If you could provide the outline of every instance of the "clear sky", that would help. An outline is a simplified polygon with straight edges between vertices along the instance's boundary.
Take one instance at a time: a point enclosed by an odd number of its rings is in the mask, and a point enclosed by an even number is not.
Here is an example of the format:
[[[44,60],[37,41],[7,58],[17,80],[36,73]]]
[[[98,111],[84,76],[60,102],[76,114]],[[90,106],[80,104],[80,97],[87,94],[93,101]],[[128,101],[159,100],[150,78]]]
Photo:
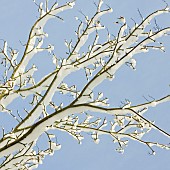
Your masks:
[[[149,149],[145,146],[136,142],[130,141],[123,155],[116,152],[115,149],[116,147],[111,138],[107,136],[101,136],[101,142],[97,145],[92,141],[90,135],[86,134],[81,146],[72,137],[65,133],[57,132],[57,139],[62,145],[62,149],[58,151],[51,157],[46,157],[42,165],[39,166],[39,170],[92,170],[114,169],[121,170],[153,170],[169,170],[170,155],[170,151],[155,148],[156,152],[156,156],[150,156],[148,153]],[[166,37],[160,40],[164,42],[166,52],[162,53],[158,51],[151,51],[148,53],[137,55],[135,57],[137,64],[136,71],[131,70],[126,66],[123,67],[117,72],[116,77],[113,82],[104,81],[102,85],[98,90],[103,91],[106,96],[110,98],[111,106],[119,107],[121,101],[122,101],[126,98],[133,102],[131,104],[138,104],[147,101],[142,97],[144,96],[148,98],[149,95],[157,99],[169,94],[170,94],[170,75],[170,37]],[[37,17],[37,9],[32,0],[17,0],[13,1],[9,0],[0,0],[0,39],[7,40],[10,46],[19,50],[22,55],[23,48],[20,42],[25,43],[30,29]],[[74,17],[78,15],[82,18],[83,17],[78,10],[82,10],[85,15],[93,16],[95,7],[92,0],[77,0],[75,8],[65,12],[61,15],[64,18],[65,22],[54,20],[50,21],[45,28],[45,31],[49,33],[49,37],[47,41],[55,45],[55,52],[60,57],[64,56],[66,51],[64,44],[65,39],[71,39],[75,40],[74,32],[76,29],[77,24]],[[139,9],[143,17],[156,10],[165,7],[165,3],[160,0],[155,1],[153,0],[121,0],[117,1],[111,0],[105,0],[104,2],[113,8],[113,13],[103,17],[101,20],[107,27],[111,33],[115,35],[117,34],[118,26],[114,24],[118,17],[123,16],[126,18],[128,25],[132,26],[133,24],[132,17],[138,24],[141,20],[138,10]],[[168,102],[150,110],[146,117],[151,120],[155,120],[156,124],[170,133],[170,106]],[[51,58],[46,53],[44,56],[38,55],[32,62],[39,62],[39,71],[44,70],[36,77],[38,78],[50,71],[49,63]],[[160,27],[170,26],[170,14],[159,16],[157,22]],[[147,138],[168,143],[170,142],[170,140],[155,132]],[[0,121],[10,127],[10,123],[5,115],[4,118],[5,121]],[[21,106],[16,101],[16,105],[10,106],[17,108]],[[101,41],[104,41],[104,35],[106,35],[106,31],[102,31],[103,35]],[[79,81],[84,78],[77,77]],[[81,81],[76,82],[81,86]],[[64,1],[59,0],[59,3]]]

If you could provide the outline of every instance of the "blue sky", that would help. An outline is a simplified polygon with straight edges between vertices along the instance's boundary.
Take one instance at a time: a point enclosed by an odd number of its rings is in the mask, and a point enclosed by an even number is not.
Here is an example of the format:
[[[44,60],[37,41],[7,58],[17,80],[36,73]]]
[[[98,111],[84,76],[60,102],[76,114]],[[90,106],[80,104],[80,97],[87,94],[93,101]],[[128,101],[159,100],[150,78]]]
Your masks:
[[[147,170],[152,169],[157,170],[161,169],[165,170],[169,170],[170,151],[155,149],[157,152],[155,156],[150,156],[148,153],[149,149],[145,146],[136,142],[130,141],[123,155],[115,152],[115,145],[108,136],[101,136],[101,142],[97,145],[92,141],[90,135],[86,134],[81,146],[68,134],[57,132],[58,140],[62,145],[62,149],[56,152],[53,157],[46,157],[43,164],[39,166],[38,170],[44,170],[48,169],[53,170],[59,169],[60,170],[98,170],[106,169],[131,170]],[[97,89],[100,91],[102,90],[106,96],[110,98],[111,106],[119,107],[121,101],[127,98],[132,101],[133,105],[147,101],[142,96],[148,97],[149,94],[155,98],[160,98],[170,93],[170,79],[169,74],[170,62],[170,37],[166,37],[161,39],[164,43],[166,50],[165,54],[158,51],[151,51],[148,53],[135,56],[137,63],[136,71],[131,70],[126,66],[123,67],[117,72],[116,77],[113,82],[104,81],[102,85]],[[19,0],[12,1],[8,0],[1,0],[0,5],[0,20],[1,24],[0,29],[0,39],[4,39],[8,41],[8,44],[14,48],[17,48],[22,55],[23,49],[20,41],[25,44],[30,29],[36,19],[37,14],[37,10],[32,0],[27,0],[23,1]],[[47,41],[55,45],[55,51],[58,56],[61,57],[65,55],[64,39],[75,39],[74,32],[76,28],[77,24],[74,17],[78,15],[83,18],[83,16],[77,11],[81,9],[84,14],[91,16],[94,12],[95,7],[93,4],[93,0],[77,0],[76,5],[73,10],[66,11],[61,15],[66,22],[62,22],[58,20],[50,20],[44,30],[49,33],[49,37]],[[114,24],[118,17],[123,16],[126,18],[128,24],[132,27],[133,23],[132,18],[138,23],[141,19],[137,9],[139,9],[144,17],[155,10],[163,8],[166,4],[160,0],[155,1],[151,0],[121,0],[117,1],[105,0],[105,3],[113,8],[113,13],[103,17],[101,20],[115,36],[119,27]],[[170,133],[170,106],[168,102],[150,110],[146,117],[151,120],[155,120],[156,124]],[[50,58],[48,54],[38,55],[32,62],[38,62],[39,70],[43,70],[37,75],[37,79],[51,70]],[[159,16],[157,21],[161,28],[162,27],[167,26],[170,22],[170,14]],[[147,137],[166,143],[170,142],[169,140],[156,132]],[[8,117],[4,115],[5,124],[9,126]],[[12,105],[11,107],[18,108],[20,103],[16,101],[16,105]],[[102,37],[107,33],[103,30]],[[81,81],[77,81],[81,87]],[[81,80],[81,77],[76,77],[80,80]]]

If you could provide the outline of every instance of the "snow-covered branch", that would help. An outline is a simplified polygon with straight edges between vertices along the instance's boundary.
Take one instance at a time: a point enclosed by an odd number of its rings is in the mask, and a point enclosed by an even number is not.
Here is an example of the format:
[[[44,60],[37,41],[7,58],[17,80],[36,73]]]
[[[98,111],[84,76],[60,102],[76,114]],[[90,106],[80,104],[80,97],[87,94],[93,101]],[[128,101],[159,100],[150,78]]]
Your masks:
[[[100,30],[105,28],[100,19],[103,15],[108,14],[113,10],[109,7],[103,10],[103,0],[99,0],[99,2],[96,6],[96,13],[90,18],[85,15],[85,22],[76,17],[79,24],[76,32],[77,40],[69,42],[65,39],[65,44],[69,51],[66,57],[61,59],[57,58],[54,52],[54,47],[50,44],[44,48],[44,41],[49,35],[43,31],[48,20],[52,18],[62,19],[58,14],[63,11],[73,8],[75,1],[69,2],[64,5],[60,6],[56,2],[49,8],[48,0],[45,0],[45,4],[34,1],[38,8],[39,16],[37,20],[32,27],[26,45],[24,45],[24,53],[20,61],[17,57],[19,52],[9,47],[6,41],[2,40],[2,48],[0,48],[0,62],[3,67],[2,74],[3,79],[0,85],[0,111],[8,113],[17,121],[17,125],[11,127],[11,131],[6,134],[2,127],[3,132],[0,141],[0,157],[5,158],[0,166],[0,169],[36,169],[46,155],[53,155],[54,151],[60,149],[61,145],[57,142],[56,137],[50,130],[58,130],[66,132],[72,136],[81,143],[84,137],[82,132],[90,133],[93,141],[98,144],[100,140],[100,135],[108,135],[114,139],[114,143],[118,143],[117,151],[123,153],[129,139],[134,140],[146,145],[154,155],[153,145],[161,148],[170,149],[168,145],[151,141],[145,141],[142,137],[154,129],[169,138],[170,134],[161,128],[155,123],[144,116],[150,108],[170,101],[170,94],[159,99],[154,99],[145,103],[137,105],[133,105],[127,98],[121,107],[111,107],[107,97],[105,97],[104,92],[95,92],[97,86],[99,86],[104,80],[108,80],[112,81],[119,69],[125,64],[135,71],[137,62],[134,58],[136,54],[148,52],[151,49],[156,50],[165,51],[163,43],[157,42],[158,38],[169,35],[170,27],[167,27],[155,30],[151,29],[147,32],[147,28],[155,17],[161,14],[170,12],[168,7],[155,11],[142,20],[140,24],[135,23],[135,26],[127,31],[128,26],[124,17],[117,18],[121,25],[116,37],[107,39],[104,43],[99,43],[100,34]],[[47,51],[53,55],[53,63],[56,68],[36,82],[34,75],[35,71],[39,71],[34,63],[31,68],[27,68],[33,58],[37,53]],[[8,109],[9,104],[13,103],[18,97],[22,97],[23,101],[29,104],[31,108],[26,114],[24,118],[17,112]],[[79,74],[84,69],[87,81],[81,83],[82,88],[79,88],[75,82],[67,83],[69,75]],[[39,138],[44,135],[47,139],[47,149],[40,150],[37,145]],[[82,52],[83,48],[91,37],[94,37],[87,50]],[[65,96],[70,97],[67,103],[63,103]],[[98,119],[91,115],[95,113],[99,114]],[[32,97],[31,101],[27,98]],[[103,119],[101,115],[106,116]],[[112,120],[109,119],[111,114]]]

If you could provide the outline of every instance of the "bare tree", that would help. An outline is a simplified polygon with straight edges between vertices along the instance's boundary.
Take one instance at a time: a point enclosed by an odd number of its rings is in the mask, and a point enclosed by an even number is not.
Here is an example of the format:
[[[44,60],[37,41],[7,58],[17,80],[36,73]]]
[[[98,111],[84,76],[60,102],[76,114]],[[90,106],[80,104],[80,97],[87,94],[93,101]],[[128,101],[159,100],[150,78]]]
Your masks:
[[[143,136],[155,129],[169,138],[170,134],[159,127],[153,122],[143,116],[148,112],[149,108],[154,107],[162,103],[170,101],[170,95],[164,96],[158,99],[154,99],[138,105],[131,105],[131,101],[125,100],[120,107],[114,108],[110,107],[108,99],[103,92],[96,91],[95,88],[101,84],[104,80],[112,81],[120,67],[126,64],[131,70],[136,70],[136,61],[133,55],[147,52],[151,49],[159,50],[164,52],[164,45],[156,40],[160,37],[169,35],[170,27],[160,28],[156,25],[156,29],[151,27],[149,31],[145,28],[150,26],[151,21],[157,16],[165,13],[169,13],[170,11],[167,5],[162,9],[158,10],[143,18],[139,24],[135,23],[133,28],[129,28],[124,17],[120,17],[117,22],[120,26],[117,36],[112,37],[109,32],[104,43],[99,43],[100,30],[107,28],[101,23],[100,18],[104,15],[112,12],[112,8],[107,5],[103,10],[103,1],[101,0],[96,4],[96,11],[93,17],[89,18],[84,15],[84,21],[76,17],[79,26],[76,31],[76,41],[64,41],[68,49],[66,58],[58,58],[55,54],[53,45],[45,46],[44,41],[48,36],[43,30],[48,20],[55,18],[63,20],[58,14],[73,7],[76,1],[72,1],[60,6],[56,3],[49,5],[47,0],[43,3],[38,3],[34,0],[39,12],[39,16],[30,31],[27,43],[23,45],[24,49],[24,53],[22,57],[18,57],[18,51],[10,47],[5,40],[2,40],[3,44],[0,49],[1,73],[2,77],[0,87],[0,111],[7,113],[13,117],[17,122],[10,132],[5,132],[5,127],[2,128],[3,134],[0,140],[0,156],[3,160],[0,166],[0,170],[13,169],[36,169],[46,155],[53,155],[54,151],[60,149],[61,146],[56,139],[56,134],[49,130],[56,130],[63,131],[68,133],[81,143],[83,137],[82,132],[90,133],[95,143],[99,143],[101,134],[109,135],[118,146],[116,150],[122,154],[125,148],[128,144],[128,140],[134,140],[149,147],[151,154],[156,154],[152,147],[155,146],[166,149],[170,149],[170,146],[156,141],[144,141]],[[36,83],[34,73],[38,69],[34,64],[30,67],[31,60],[37,53],[48,51],[52,57],[53,62],[55,69]],[[30,111],[25,110],[26,116],[23,118],[19,112],[14,112],[8,108],[8,105],[18,98],[21,98],[30,105]],[[80,74],[83,69],[87,80],[82,88],[78,88],[74,82],[66,83],[66,79],[70,74],[75,73]],[[64,97],[66,93],[72,98],[71,102],[64,106],[61,98],[59,106],[56,103],[62,94]],[[44,135],[48,138],[43,139],[43,143],[48,143],[47,148],[40,148],[37,144],[39,137]],[[88,42],[90,35],[93,40],[86,50],[82,49]],[[92,113],[98,113],[98,118],[94,117]],[[112,115],[114,119],[110,120],[108,115]],[[101,113],[106,114],[105,118],[102,118]]]

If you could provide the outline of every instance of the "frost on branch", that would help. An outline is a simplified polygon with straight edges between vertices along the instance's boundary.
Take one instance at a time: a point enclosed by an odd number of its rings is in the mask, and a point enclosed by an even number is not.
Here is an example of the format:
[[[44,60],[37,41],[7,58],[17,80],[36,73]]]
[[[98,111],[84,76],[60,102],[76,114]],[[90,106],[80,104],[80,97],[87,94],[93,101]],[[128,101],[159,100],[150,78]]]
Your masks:
[[[18,50],[11,48],[5,40],[1,40],[0,57],[0,62],[2,66],[0,88],[0,111],[9,114],[16,122],[14,127],[11,127],[11,132],[5,132],[4,126],[2,129],[2,137],[0,140],[0,157],[3,157],[0,169],[35,169],[41,164],[46,155],[53,155],[55,150],[59,150],[61,146],[56,135],[53,130],[59,130],[67,133],[77,140],[80,145],[82,143],[86,133],[91,135],[91,139],[94,143],[99,144],[101,139],[101,135],[109,135],[116,144],[116,151],[122,154],[127,146],[129,141],[133,140],[145,145],[151,150],[151,154],[155,154],[154,146],[166,149],[170,149],[169,145],[163,144],[156,141],[147,141],[142,137],[153,132],[153,128],[165,136],[169,138],[170,134],[159,127],[154,122],[147,119],[145,115],[151,107],[155,107],[160,104],[170,101],[170,96],[168,95],[157,100],[153,98],[145,103],[137,105],[133,105],[131,101],[126,98],[119,108],[110,107],[112,104],[104,92],[96,91],[96,87],[100,85],[105,80],[113,81],[119,68],[125,65],[129,66],[131,69],[136,70],[138,65],[135,54],[150,52],[149,49],[165,51],[163,43],[157,41],[158,38],[169,35],[170,27],[158,29],[147,29],[155,17],[164,13],[170,12],[168,7],[155,11],[142,20],[138,25],[136,22],[134,27],[129,29],[124,16],[120,16],[117,23],[121,24],[118,35],[111,39],[110,32],[104,43],[100,43],[100,30],[107,28],[99,20],[103,15],[111,13],[112,9],[108,6],[104,9],[103,0],[99,0],[95,14],[91,18],[86,15],[83,21],[76,16],[76,19],[79,25],[76,31],[76,40],[65,40],[64,44],[67,48],[66,57],[60,58],[55,54],[53,44],[45,45],[45,41],[49,35],[43,30],[49,19],[55,18],[63,20],[58,14],[68,9],[72,9],[75,4],[74,0],[61,6],[55,2],[51,7],[47,0],[43,3],[34,2],[38,9],[39,15],[38,19],[32,27],[27,42],[23,47],[24,53],[20,61],[18,57],[20,54]],[[52,62],[56,68],[43,77],[38,83],[35,78],[35,71],[39,71],[35,63],[30,66],[31,59],[37,55],[35,54],[46,51],[52,56]],[[26,103],[28,103],[29,109],[24,109],[25,115],[17,111],[10,110],[8,105],[15,102],[13,101],[20,97]],[[75,79],[69,82],[69,76],[76,73],[79,74],[81,70],[84,74],[80,76],[86,76],[86,81],[81,83],[81,88]],[[39,148],[38,141],[46,142],[46,148]],[[87,45],[90,38],[93,41]],[[89,46],[86,50],[82,47]]]

